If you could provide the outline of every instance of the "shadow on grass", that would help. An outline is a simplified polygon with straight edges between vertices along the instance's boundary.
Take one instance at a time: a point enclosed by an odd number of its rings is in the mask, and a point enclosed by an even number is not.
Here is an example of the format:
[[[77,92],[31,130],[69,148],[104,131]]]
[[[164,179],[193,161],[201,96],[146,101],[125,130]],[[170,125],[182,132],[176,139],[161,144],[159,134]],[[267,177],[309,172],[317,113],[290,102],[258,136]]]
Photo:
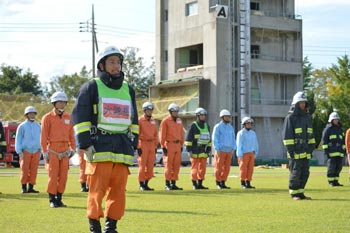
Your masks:
[[[216,214],[207,213],[203,213],[188,211],[164,210],[159,210],[141,209],[126,209],[126,212],[141,213],[155,213],[166,214],[170,214],[193,215],[213,216],[216,216]]]

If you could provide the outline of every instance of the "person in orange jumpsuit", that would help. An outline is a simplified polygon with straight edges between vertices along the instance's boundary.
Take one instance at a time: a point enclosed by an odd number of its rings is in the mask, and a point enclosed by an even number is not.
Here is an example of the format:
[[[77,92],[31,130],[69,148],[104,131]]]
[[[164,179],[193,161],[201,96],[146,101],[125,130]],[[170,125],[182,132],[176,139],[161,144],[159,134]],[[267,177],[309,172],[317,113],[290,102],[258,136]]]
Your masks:
[[[169,116],[163,119],[160,125],[160,133],[159,131],[160,142],[163,152],[163,158],[165,170],[165,190],[183,190],[180,188],[175,184],[178,179],[179,169],[180,171],[181,158],[182,146],[184,142],[184,131],[182,121],[178,116],[179,108],[178,104],[173,103],[168,106]]]
[[[145,102],[142,107],[145,114],[139,118],[139,129],[138,154],[138,161],[139,167],[138,178],[140,186],[139,189],[142,191],[151,191],[155,189],[149,187],[148,184],[150,180],[153,176],[154,165],[155,159],[155,154],[157,150],[158,140],[158,132],[156,122],[152,117],[153,109],[154,109],[153,104],[149,102]]]
[[[41,149],[40,141],[41,125],[35,121],[35,119],[37,112],[33,106],[29,106],[25,108],[24,114],[27,119],[19,125],[16,132],[15,143],[15,147],[16,151],[20,158],[21,176],[20,180],[22,187],[22,193],[40,193],[36,190],[32,187],[36,184],[36,179],[40,157],[40,153]],[[26,187],[28,182],[28,188]]]
[[[67,181],[69,165],[69,158],[74,155],[76,146],[73,127],[71,120],[70,114],[64,111],[67,104],[68,99],[65,93],[58,91],[51,96],[51,102],[54,107],[52,111],[43,116],[41,124],[41,138],[40,140],[43,156],[46,162],[48,170],[48,186],[47,191],[49,195],[50,208],[63,207],[67,207],[62,201],[62,196],[65,190]]]
[[[116,232],[117,223],[123,216],[125,211],[126,197],[126,187],[129,173],[129,166],[133,164],[134,154],[137,148],[139,131],[137,109],[134,89],[126,82],[122,68],[124,56],[116,46],[109,46],[100,52],[97,59],[98,77],[87,82],[81,87],[74,107],[72,113],[72,117],[77,138],[79,148],[85,151],[87,181],[89,189],[87,200],[87,217],[89,221],[89,226],[90,232],[101,232],[101,227],[100,218],[106,217],[105,221],[104,232]],[[106,201],[104,206],[102,202],[106,195]],[[102,210],[105,205],[105,211]]]
[[[81,192],[88,192],[89,190],[87,183],[87,175],[85,174],[86,164],[86,160],[84,158],[84,150],[82,150],[78,149],[79,161],[79,166],[80,170],[79,177],[79,181],[81,185]]]
[[[187,151],[191,153],[191,177],[193,188],[194,190],[199,189],[209,189],[203,185],[203,180],[205,179],[207,159],[211,151],[211,145],[210,128],[206,121],[207,111],[202,107],[196,109],[195,113],[197,118],[197,120],[191,124],[190,128],[187,134],[185,143]]]

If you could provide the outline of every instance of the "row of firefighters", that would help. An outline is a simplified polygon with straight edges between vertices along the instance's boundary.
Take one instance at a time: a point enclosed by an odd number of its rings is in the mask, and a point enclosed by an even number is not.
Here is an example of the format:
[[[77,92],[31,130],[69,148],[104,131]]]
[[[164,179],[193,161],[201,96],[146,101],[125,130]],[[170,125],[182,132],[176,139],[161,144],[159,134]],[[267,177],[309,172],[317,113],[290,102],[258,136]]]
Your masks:
[[[83,84],[80,89],[71,115],[65,111],[68,99],[64,92],[55,92],[50,99],[54,108],[41,119],[41,126],[35,121],[36,111],[31,105],[23,111],[27,119],[19,125],[16,136],[16,151],[20,156],[22,192],[39,192],[32,187],[36,184],[36,177],[39,154],[42,153],[48,170],[48,187],[49,205],[53,208],[67,206],[61,201],[66,187],[70,157],[75,153],[75,147],[84,152],[86,181],[82,178],[83,192],[88,190],[87,205],[87,215],[90,232],[101,232],[100,218],[105,217],[104,232],[116,232],[117,221],[124,215],[126,198],[125,192],[129,170],[129,166],[133,164],[134,152],[138,152],[140,190],[154,190],[148,186],[153,174],[154,158],[158,141],[163,151],[165,190],[181,190],[176,183],[179,178],[182,145],[184,144],[191,155],[191,177],[194,189],[206,189],[204,183],[207,157],[213,147],[214,152],[216,187],[220,189],[228,189],[226,183],[230,170],[232,156],[235,151],[239,161],[241,188],[254,188],[251,184],[255,157],[259,153],[257,136],[252,129],[253,120],[249,117],[241,119],[242,129],[235,136],[235,131],[230,122],[232,117],[230,112],[224,108],[219,115],[221,121],[214,126],[212,136],[206,120],[206,110],[200,107],[196,111],[197,120],[191,125],[185,139],[182,122],[179,116],[179,106],[173,103],[168,106],[169,115],[162,120],[158,131],[152,115],[153,105],[148,102],[143,105],[143,116],[138,117],[134,89],[125,81],[122,69],[124,56],[117,47],[109,46],[100,52],[97,58],[97,77]],[[289,181],[289,191],[293,200],[312,199],[304,195],[304,189],[309,176],[309,164],[315,144],[311,118],[307,111],[307,100],[304,92],[299,92],[294,95],[290,111],[284,120],[283,141],[288,153],[290,174]],[[339,123],[339,115],[332,113],[327,127],[324,132],[323,143],[325,152],[329,158],[329,163],[327,175],[331,186],[340,186],[338,181],[343,158],[346,153],[344,135]],[[106,195],[105,212],[102,202]],[[350,147],[347,142],[349,152]]]

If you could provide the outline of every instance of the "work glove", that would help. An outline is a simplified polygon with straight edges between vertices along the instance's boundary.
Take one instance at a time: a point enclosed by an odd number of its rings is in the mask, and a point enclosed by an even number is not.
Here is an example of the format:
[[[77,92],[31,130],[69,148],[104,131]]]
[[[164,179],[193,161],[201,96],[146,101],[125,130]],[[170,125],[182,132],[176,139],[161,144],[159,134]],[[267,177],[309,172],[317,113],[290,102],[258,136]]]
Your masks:
[[[69,153],[69,159],[75,155],[73,154],[77,153],[73,150],[72,149]]]
[[[44,160],[48,163],[49,161],[49,156],[48,152],[44,152],[43,155]]]
[[[167,152],[168,154],[167,148],[162,148],[164,156],[167,156]]]
[[[138,156],[142,157],[141,156],[142,154],[142,149],[140,148],[137,149]]]
[[[96,151],[93,145],[90,145],[89,147],[84,150],[84,157],[86,161],[91,162],[93,161],[93,156]]]
[[[23,152],[20,152],[19,154],[19,158],[22,159],[23,159],[24,155]]]

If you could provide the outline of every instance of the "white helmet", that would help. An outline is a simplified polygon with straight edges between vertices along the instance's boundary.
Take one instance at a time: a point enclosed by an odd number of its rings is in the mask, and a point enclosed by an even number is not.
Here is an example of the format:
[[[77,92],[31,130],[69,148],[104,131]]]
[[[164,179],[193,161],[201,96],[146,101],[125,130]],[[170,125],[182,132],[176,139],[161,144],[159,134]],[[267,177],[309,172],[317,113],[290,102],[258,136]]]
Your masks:
[[[293,97],[292,104],[293,105],[299,102],[305,101],[305,102],[307,101],[307,97],[305,93],[301,91],[297,92]]]
[[[153,104],[150,102],[146,102],[142,105],[142,109],[145,110],[153,110],[154,108]]]
[[[203,108],[200,107],[196,109],[195,112],[196,116],[201,115],[207,115],[207,111]]]
[[[244,125],[246,123],[252,123],[253,125],[254,121],[252,118],[248,117],[244,117],[243,119],[242,117],[241,124],[242,125]]]
[[[227,116],[231,116],[231,113],[226,109],[224,109],[220,111],[220,116],[219,114],[220,117]]]
[[[108,46],[102,51],[98,54],[97,61],[97,67],[99,70],[99,63],[104,61],[103,60],[108,56],[115,55],[119,57],[121,65],[122,65],[124,56],[123,55],[117,47],[113,46]]]
[[[328,122],[330,122],[328,123],[332,122],[332,120],[336,119],[340,120],[340,117],[338,113],[336,112],[332,112],[329,116]]]
[[[64,92],[58,91],[54,93],[51,97],[51,103],[54,103],[58,101],[68,102],[68,100],[67,96]]]
[[[34,108],[36,107],[31,106],[27,106],[24,111],[24,115],[28,114],[29,113],[37,113],[36,109]]]
[[[175,103],[171,103],[168,107],[168,111],[172,112],[175,111],[179,111],[180,107]]]

